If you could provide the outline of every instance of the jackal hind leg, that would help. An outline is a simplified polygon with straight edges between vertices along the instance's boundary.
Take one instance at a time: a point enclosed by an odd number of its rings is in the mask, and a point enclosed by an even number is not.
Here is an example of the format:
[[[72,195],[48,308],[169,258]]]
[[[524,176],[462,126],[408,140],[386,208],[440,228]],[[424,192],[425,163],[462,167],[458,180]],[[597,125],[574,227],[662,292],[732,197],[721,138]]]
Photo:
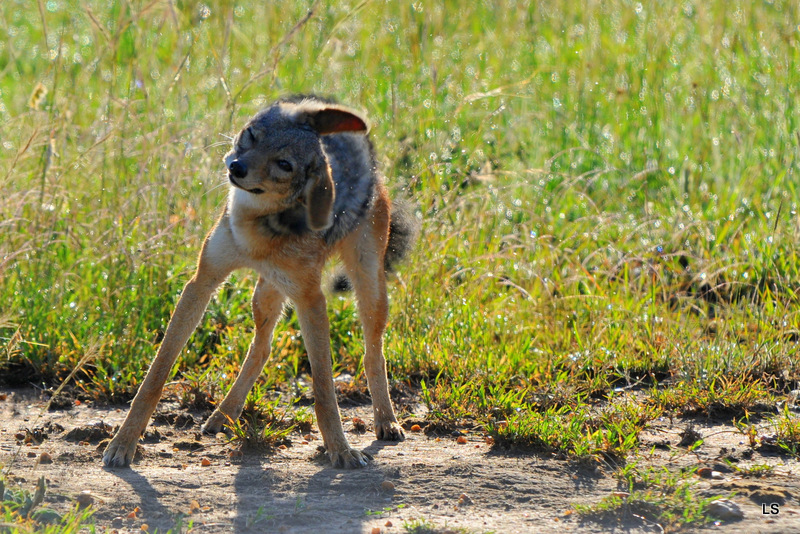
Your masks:
[[[389,393],[386,362],[383,351],[383,337],[388,317],[388,301],[383,260],[383,252],[385,248],[385,234],[375,229],[376,224],[366,228],[359,236],[354,236],[351,246],[343,246],[340,253],[348,276],[356,294],[360,319],[363,326],[365,343],[364,366],[373,403],[375,433],[379,440],[402,441],[405,437],[394,412]]]

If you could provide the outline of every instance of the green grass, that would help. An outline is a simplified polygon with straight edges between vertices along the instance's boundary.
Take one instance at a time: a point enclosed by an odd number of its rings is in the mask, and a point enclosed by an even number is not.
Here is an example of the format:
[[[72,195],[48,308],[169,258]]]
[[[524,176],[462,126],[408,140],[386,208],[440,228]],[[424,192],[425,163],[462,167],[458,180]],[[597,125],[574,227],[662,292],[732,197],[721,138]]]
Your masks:
[[[311,414],[307,408],[300,408],[292,411],[289,407],[280,405],[280,400],[264,400],[261,395],[267,396],[267,392],[260,391],[260,387],[256,386],[249,396],[241,418],[235,422],[231,420],[227,426],[232,434],[231,441],[239,446],[240,450],[249,450],[259,451],[272,450],[287,440],[292,431],[298,430],[306,434],[311,429],[312,419]]]
[[[796,413],[792,413],[785,404],[776,416],[771,422],[775,434],[773,443],[789,454],[796,457],[800,455],[800,419]]]
[[[42,534],[70,534],[80,532],[94,532],[94,527],[90,525],[93,512],[91,507],[82,508],[77,505],[66,513],[62,515],[51,509],[42,506],[46,492],[45,477],[41,476],[33,493],[24,487],[10,484],[5,478],[0,478],[0,533],[14,534],[28,532],[36,532]]]
[[[185,281],[191,276],[198,247],[225,202],[226,188],[220,160],[229,138],[249,116],[275,97],[296,91],[331,95],[368,113],[382,170],[392,190],[413,198],[424,227],[417,248],[391,287],[392,313],[385,346],[393,381],[419,387],[434,420],[475,419],[502,443],[555,449],[575,456],[631,453],[646,422],[659,413],[744,417],[782,400],[798,380],[800,237],[798,206],[800,12],[793,2],[507,2],[361,2],[254,4],[175,2],[42,2],[11,0],[0,6],[0,25],[7,36],[0,44],[0,293],[0,375],[6,383],[57,384],[88,354],[74,385],[88,397],[123,402],[135,392]],[[218,293],[176,367],[177,379],[218,401],[234,377],[253,331],[248,306],[254,275],[242,272],[232,277]],[[308,365],[295,320],[276,329],[273,357],[260,381],[260,390],[298,393],[298,382]],[[330,298],[335,367],[363,382],[360,329],[351,299]],[[640,392],[641,406],[616,410],[613,400],[619,388]],[[790,451],[797,443],[793,419],[779,428]]]
[[[618,475],[623,491],[615,492],[594,505],[577,507],[578,514],[585,520],[603,521],[609,523],[635,517],[638,523],[659,525],[662,532],[675,532],[687,526],[696,526],[708,523],[710,519],[707,510],[709,504],[715,498],[699,498],[693,490],[696,483],[694,479],[694,470],[678,473],[671,472],[665,468],[644,468],[633,463],[621,469]]]
[[[593,410],[579,400],[574,405],[535,411],[514,413],[506,420],[488,423],[488,430],[495,443],[500,446],[516,445],[544,451],[558,451],[568,454],[576,459],[589,459],[601,456],[612,459],[624,458],[626,454],[636,449],[638,442],[638,434],[661,413],[658,409],[631,403],[620,407],[612,405],[599,410]]]
[[[470,534],[471,530],[461,527],[448,527],[446,524],[440,527],[433,522],[423,517],[403,522],[404,531],[410,534]]]

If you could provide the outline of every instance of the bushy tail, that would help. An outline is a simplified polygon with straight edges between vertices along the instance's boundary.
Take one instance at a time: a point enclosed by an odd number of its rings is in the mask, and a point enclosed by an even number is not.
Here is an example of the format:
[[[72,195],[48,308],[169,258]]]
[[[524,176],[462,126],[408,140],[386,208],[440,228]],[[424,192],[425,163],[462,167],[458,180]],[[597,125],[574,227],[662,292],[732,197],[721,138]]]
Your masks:
[[[392,201],[392,207],[387,248],[384,260],[384,268],[387,273],[394,272],[394,268],[404,259],[413,247],[418,237],[420,225],[413,212],[413,207],[408,201],[401,199]],[[344,292],[352,290],[350,282],[344,272],[337,272],[332,281],[332,290],[336,292]]]
[[[409,252],[413,247],[417,239],[419,232],[419,222],[413,214],[413,208],[408,201],[401,199],[393,201],[391,215],[388,241],[384,264],[386,272],[393,272],[394,268]]]

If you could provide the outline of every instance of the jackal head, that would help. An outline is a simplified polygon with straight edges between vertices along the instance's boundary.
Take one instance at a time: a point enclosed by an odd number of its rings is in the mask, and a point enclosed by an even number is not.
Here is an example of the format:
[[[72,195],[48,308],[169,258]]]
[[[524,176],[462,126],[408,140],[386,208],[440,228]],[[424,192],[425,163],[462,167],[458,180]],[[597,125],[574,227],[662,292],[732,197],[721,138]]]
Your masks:
[[[235,195],[247,195],[243,200],[250,206],[272,213],[287,209],[299,202],[305,206],[308,227],[315,231],[327,229],[332,223],[332,210],[335,193],[330,167],[321,142],[321,136],[343,132],[367,132],[366,121],[355,112],[344,107],[310,99],[298,102],[279,102],[257,114],[234,139],[232,149],[224,157],[230,183],[236,190]]]

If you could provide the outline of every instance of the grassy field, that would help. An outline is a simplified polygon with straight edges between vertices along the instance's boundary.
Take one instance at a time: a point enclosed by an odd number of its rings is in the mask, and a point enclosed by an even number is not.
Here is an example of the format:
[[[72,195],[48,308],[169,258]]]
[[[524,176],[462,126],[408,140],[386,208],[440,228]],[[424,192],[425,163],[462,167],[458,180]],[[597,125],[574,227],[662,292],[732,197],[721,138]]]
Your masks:
[[[73,390],[97,401],[126,402],[135,392],[183,285],[192,274],[198,246],[225,202],[227,187],[220,159],[231,137],[249,116],[277,96],[295,92],[326,94],[365,111],[372,121],[372,137],[390,189],[413,200],[423,226],[418,246],[389,289],[392,306],[386,346],[392,381],[418,391],[431,421],[452,426],[473,420],[500,444],[559,451],[576,458],[622,458],[635,453],[638,433],[657,416],[702,415],[747,423],[754,415],[772,413],[779,443],[792,455],[800,448],[800,425],[789,412],[773,416],[800,378],[800,288],[798,158],[800,154],[800,13],[796,2],[524,2],[323,2],[253,3],[176,1],[91,2],[7,0],[0,7],[0,167],[0,382],[56,386],[80,363]],[[176,367],[176,379],[219,400],[237,370],[250,338],[249,293],[256,279],[243,271],[230,279],[216,297]],[[252,398],[287,387],[309,368],[296,323],[291,317],[276,329],[273,355]],[[336,371],[351,374],[362,388],[360,328],[351,298],[329,298]],[[616,402],[633,391],[637,402]]]

